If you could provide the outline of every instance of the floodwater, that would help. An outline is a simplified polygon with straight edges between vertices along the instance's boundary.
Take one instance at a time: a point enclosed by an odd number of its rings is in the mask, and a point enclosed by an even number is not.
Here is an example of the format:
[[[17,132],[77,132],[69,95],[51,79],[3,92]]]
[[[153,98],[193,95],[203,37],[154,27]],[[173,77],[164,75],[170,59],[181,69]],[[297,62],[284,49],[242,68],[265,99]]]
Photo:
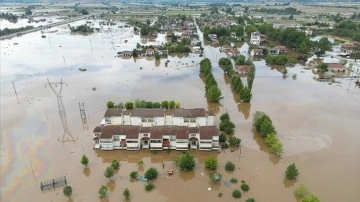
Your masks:
[[[162,151],[155,154],[148,151],[98,151],[92,149],[92,129],[98,125],[105,111],[107,101],[123,102],[139,98],[153,101],[176,100],[185,108],[208,107],[204,94],[204,85],[199,76],[198,64],[201,58],[194,54],[169,56],[170,64],[165,68],[165,59],[160,60],[160,64],[149,58],[133,59],[116,58],[117,51],[131,50],[141,41],[140,37],[132,33],[132,28],[119,28],[118,26],[103,27],[101,32],[86,36],[70,34],[67,26],[56,27],[57,32],[46,34],[47,38],[41,38],[41,32],[36,32],[1,42],[1,140],[0,167],[1,201],[68,201],[60,189],[42,193],[39,187],[41,181],[65,176],[73,189],[72,201],[98,201],[98,190],[101,185],[109,186],[108,201],[124,200],[122,192],[126,187],[132,192],[131,201],[235,201],[230,193],[239,187],[241,183],[224,186],[224,182],[234,176],[250,184],[250,192],[243,193],[242,200],[253,196],[258,201],[296,201],[293,191],[296,185],[304,184],[323,201],[359,201],[360,195],[360,138],[358,128],[360,117],[360,90],[355,88],[354,81],[343,79],[337,84],[330,85],[314,81],[312,72],[299,65],[288,69],[288,77],[284,78],[278,69],[269,67],[262,61],[255,62],[256,72],[251,103],[239,103],[217,62],[224,54],[217,48],[206,46],[204,55],[210,58],[214,67],[214,75],[224,96],[219,106],[208,106],[219,110],[219,114],[227,111],[236,125],[235,135],[243,140],[241,150],[216,152],[190,152],[196,157],[197,165],[194,171],[188,172],[175,171],[174,176],[167,176],[166,169],[173,166],[172,161],[181,152],[173,151]],[[284,144],[284,156],[280,158],[270,154],[263,141],[251,128],[252,114],[258,110],[263,111],[270,115],[277,130],[280,141]],[[130,171],[138,170],[137,163],[140,159],[146,163],[140,173],[152,166],[159,170],[159,178],[155,181],[156,187],[152,192],[145,192],[143,182],[130,182],[128,178]],[[61,143],[63,131],[58,112],[56,96],[47,83],[47,78],[52,82],[58,82],[63,78],[62,100],[65,106],[70,135],[64,135],[65,140],[75,137],[76,143]],[[220,184],[212,184],[203,165],[206,158],[216,154],[219,162],[218,171],[224,175]],[[103,172],[113,159],[120,160],[121,168],[111,180],[105,178]],[[284,173],[287,166],[294,162],[301,173],[295,182],[285,180]],[[81,101],[85,103],[89,130],[83,129],[78,105]],[[236,165],[235,172],[225,172],[224,167],[226,161],[233,161]],[[87,169],[79,163],[83,154],[88,155],[90,162]],[[151,44],[162,44],[165,38],[160,37]],[[12,81],[16,89],[20,104],[17,103]],[[87,68],[82,73],[78,68]],[[222,198],[217,197],[219,193],[223,193]]]

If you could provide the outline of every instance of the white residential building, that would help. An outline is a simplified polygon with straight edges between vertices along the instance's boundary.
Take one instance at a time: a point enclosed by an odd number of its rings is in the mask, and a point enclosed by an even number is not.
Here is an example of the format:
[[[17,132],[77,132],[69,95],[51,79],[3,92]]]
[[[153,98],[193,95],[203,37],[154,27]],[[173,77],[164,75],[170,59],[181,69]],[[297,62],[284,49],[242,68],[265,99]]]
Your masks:
[[[214,125],[214,116],[210,115],[204,108],[188,109],[174,109],[170,110],[158,109],[135,109],[129,110],[114,108],[106,111],[100,126],[96,127],[93,132],[94,136],[94,147],[103,150],[125,149],[130,150],[148,149],[155,150],[171,149],[182,150],[195,149],[204,150],[219,150],[219,131]]]
[[[256,45],[260,45],[261,39],[260,33],[258,32],[252,32],[251,35],[250,39],[250,43]]]

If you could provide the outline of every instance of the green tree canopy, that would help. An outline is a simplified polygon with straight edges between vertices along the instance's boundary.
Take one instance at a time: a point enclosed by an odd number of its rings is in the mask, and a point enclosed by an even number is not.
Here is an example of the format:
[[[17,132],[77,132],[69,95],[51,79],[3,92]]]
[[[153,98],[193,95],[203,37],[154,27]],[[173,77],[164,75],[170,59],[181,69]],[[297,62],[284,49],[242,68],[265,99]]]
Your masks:
[[[187,152],[186,153],[179,156],[175,159],[175,164],[182,170],[186,171],[193,170],[195,166],[195,162],[194,157]]]
[[[72,193],[72,187],[70,186],[66,186],[63,188],[63,192],[65,196],[70,197],[71,197]]]
[[[287,168],[285,173],[287,178],[290,179],[296,179],[299,174],[299,172],[294,163],[290,164]]]
[[[100,196],[100,198],[104,198],[107,194],[108,188],[106,186],[102,185],[99,190],[98,192]]]
[[[84,155],[83,155],[81,159],[81,164],[83,164],[86,168],[89,162],[88,157]]]
[[[109,178],[113,177],[114,173],[114,171],[112,167],[107,167],[105,171],[104,170],[104,175],[105,177],[111,179]]]
[[[205,168],[212,170],[216,170],[217,166],[217,158],[213,156],[209,156],[205,161]]]
[[[152,180],[156,178],[157,178],[158,174],[158,172],[156,168],[152,167],[151,167],[145,172],[145,176],[144,174],[145,178],[147,178],[148,180]]]

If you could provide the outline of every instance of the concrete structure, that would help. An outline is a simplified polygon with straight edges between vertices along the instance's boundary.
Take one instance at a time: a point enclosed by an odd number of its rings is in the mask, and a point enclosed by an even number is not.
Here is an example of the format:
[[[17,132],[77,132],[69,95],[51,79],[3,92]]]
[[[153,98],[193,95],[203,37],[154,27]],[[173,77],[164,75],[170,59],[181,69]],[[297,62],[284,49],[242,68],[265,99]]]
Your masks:
[[[129,110],[117,108],[113,108],[106,111],[100,126],[96,127],[93,131],[94,137],[94,147],[103,150],[125,149],[130,150],[148,149],[155,150],[172,149],[181,150],[196,149],[203,150],[215,150],[219,149],[219,131],[214,125],[214,116],[208,114],[206,110],[202,108],[190,109],[175,109],[171,110],[157,109],[133,109]]]
[[[260,45],[261,41],[261,37],[259,32],[252,32],[251,35],[250,40],[250,44],[259,45]]]

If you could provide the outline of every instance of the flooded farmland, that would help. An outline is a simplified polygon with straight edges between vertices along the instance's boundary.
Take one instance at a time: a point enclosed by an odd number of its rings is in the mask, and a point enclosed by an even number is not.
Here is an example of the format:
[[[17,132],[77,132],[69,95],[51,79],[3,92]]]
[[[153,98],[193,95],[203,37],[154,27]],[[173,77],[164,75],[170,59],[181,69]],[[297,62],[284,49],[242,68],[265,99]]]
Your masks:
[[[92,129],[98,125],[105,112],[107,101],[124,102],[139,98],[153,101],[176,100],[185,108],[208,107],[204,94],[204,85],[199,76],[199,62],[202,58],[195,54],[169,56],[169,65],[165,67],[165,58],[158,63],[149,58],[127,59],[116,57],[117,51],[132,50],[141,41],[140,36],[133,34],[131,28],[103,27],[101,31],[87,36],[71,34],[69,28],[65,26],[51,28],[57,32],[46,33],[46,38],[42,38],[40,31],[1,42],[1,146],[0,167],[1,201],[68,201],[59,188],[42,193],[39,186],[41,181],[65,176],[73,189],[72,201],[98,201],[98,188],[105,184],[109,189],[107,201],[123,200],[122,192],[126,187],[132,192],[131,201],[224,201],[235,201],[230,194],[240,183],[227,187],[223,184],[233,176],[250,184],[250,190],[243,194],[241,201],[253,196],[257,201],[296,201],[293,191],[298,184],[304,184],[323,201],[360,201],[360,138],[358,126],[360,119],[360,93],[352,80],[342,79],[340,83],[330,85],[315,81],[312,72],[299,65],[288,69],[289,77],[284,79],[281,72],[266,65],[264,61],[255,61],[256,73],[253,89],[253,98],[250,104],[239,103],[235,99],[227,79],[217,64],[218,60],[226,55],[217,48],[206,46],[204,55],[212,60],[214,75],[224,96],[219,107],[219,113],[228,112],[236,126],[235,135],[242,139],[241,151],[202,152],[190,151],[196,157],[197,165],[192,173],[176,171],[173,176],[167,176],[166,169],[173,166],[173,159],[181,152],[173,151],[152,153],[146,150],[138,151],[103,151],[93,150]],[[278,132],[279,139],[284,145],[284,154],[281,159],[269,153],[263,141],[252,129],[251,123],[253,112],[260,110],[270,115]],[[159,178],[155,181],[156,187],[152,192],[145,192],[143,182],[130,182],[128,177],[130,172],[137,169],[138,160],[144,160],[144,170],[152,166],[159,170]],[[63,81],[62,98],[66,111],[69,130],[76,142],[61,143],[63,136],[63,129],[59,116],[56,96],[47,83],[47,78],[51,82]],[[211,155],[218,156],[218,171],[224,175],[221,184],[211,184],[208,171],[204,169],[204,160]],[[109,181],[102,173],[113,159],[120,159],[121,166],[117,174]],[[294,162],[301,173],[296,182],[285,181],[284,172],[287,166]],[[89,129],[84,131],[81,122],[78,103],[85,103]],[[236,163],[235,172],[228,172],[223,168],[227,160]],[[90,165],[86,169],[79,163],[83,153],[89,157]],[[161,35],[154,41],[145,44],[162,44],[166,38]],[[76,26],[85,22],[81,21],[71,24]],[[19,99],[19,105],[14,90],[14,85]],[[87,71],[78,71],[83,67]]]

